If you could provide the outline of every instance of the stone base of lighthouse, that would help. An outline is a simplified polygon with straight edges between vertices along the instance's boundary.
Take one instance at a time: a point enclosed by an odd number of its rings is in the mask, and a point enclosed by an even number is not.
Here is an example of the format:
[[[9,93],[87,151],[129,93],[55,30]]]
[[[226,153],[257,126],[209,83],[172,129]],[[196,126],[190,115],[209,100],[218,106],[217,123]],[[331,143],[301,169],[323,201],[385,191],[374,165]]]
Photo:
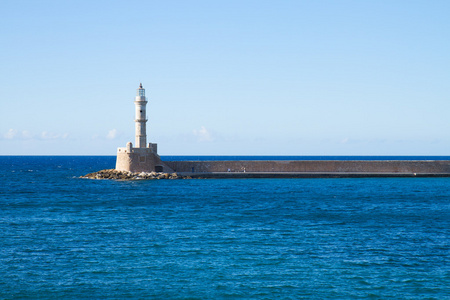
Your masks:
[[[147,148],[133,148],[131,142],[129,142],[126,147],[118,148],[117,154],[116,165],[116,170],[124,171],[137,172],[159,172],[170,173],[174,172],[172,168],[168,167],[165,163],[162,162],[157,152],[157,144],[149,144]]]

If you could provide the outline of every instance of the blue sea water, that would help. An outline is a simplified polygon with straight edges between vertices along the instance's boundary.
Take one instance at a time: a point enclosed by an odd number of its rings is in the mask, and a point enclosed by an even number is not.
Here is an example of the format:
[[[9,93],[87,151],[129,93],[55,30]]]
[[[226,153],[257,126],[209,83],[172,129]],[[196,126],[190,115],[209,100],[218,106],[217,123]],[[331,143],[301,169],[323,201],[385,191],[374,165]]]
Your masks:
[[[219,179],[120,181],[79,179],[79,175],[114,167],[115,157],[22,157],[2,156],[0,162],[0,299],[332,299],[450,299],[450,178],[359,178],[325,179]]]

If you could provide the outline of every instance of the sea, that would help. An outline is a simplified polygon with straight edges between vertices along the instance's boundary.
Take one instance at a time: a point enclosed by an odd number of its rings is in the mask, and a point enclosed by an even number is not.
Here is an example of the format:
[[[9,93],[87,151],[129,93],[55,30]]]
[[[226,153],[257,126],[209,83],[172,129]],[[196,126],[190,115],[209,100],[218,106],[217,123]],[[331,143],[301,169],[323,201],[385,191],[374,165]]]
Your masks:
[[[0,299],[450,299],[450,178],[380,178],[218,179],[142,180],[126,181],[81,179],[82,174],[115,167],[115,156],[0,156]],[[216,159],[423,159],[450,159],[445,157],[204,157],[162,157],[167,160]]]

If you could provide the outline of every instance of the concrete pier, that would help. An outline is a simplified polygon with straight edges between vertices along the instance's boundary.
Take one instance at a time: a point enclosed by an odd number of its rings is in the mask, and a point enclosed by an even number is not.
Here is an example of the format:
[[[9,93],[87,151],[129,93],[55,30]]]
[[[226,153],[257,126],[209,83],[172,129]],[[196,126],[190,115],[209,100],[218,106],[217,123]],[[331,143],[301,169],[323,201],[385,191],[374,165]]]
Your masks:
[[[184,176],[189,176],[193,178],[306,178],[361,177],[450,177],[450,161],[393,160],[379,161],[341,161],[335,160],[331,161],[306,161],[292,160],[290,161],[164,161],[164,163],[177,173]]]

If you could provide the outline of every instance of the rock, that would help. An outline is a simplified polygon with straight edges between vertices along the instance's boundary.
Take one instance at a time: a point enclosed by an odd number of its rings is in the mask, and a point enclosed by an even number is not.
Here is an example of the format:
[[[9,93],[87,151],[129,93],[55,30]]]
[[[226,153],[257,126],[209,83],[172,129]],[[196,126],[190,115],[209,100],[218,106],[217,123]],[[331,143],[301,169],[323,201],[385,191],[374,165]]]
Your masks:
[[[97,172],[86,174],[88,175],[81,176],[81,178],[96,179],[102,179],[125,180],[132,180],[155,179],[178,179],[191,178],[187,177],[180,176],[176,173],[163,173],[149,172],[151,173],[143,172],[137,172],[135,173],[127,171],[121,171],[113,169],[107,169],[105,170],[101,170]]]

